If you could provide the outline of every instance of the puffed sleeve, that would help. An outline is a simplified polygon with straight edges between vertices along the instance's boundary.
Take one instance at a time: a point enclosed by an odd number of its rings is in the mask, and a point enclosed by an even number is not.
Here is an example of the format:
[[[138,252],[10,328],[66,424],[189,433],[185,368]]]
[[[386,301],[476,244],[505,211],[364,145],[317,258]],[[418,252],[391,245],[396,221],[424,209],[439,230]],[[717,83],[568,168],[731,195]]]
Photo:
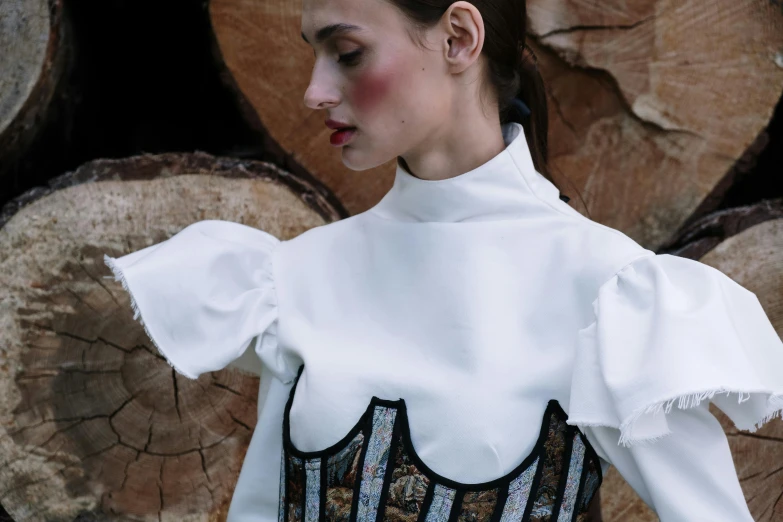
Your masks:
[[[629,263],[601,286],[592,304],[594,321],[579,331],[570,400],[569,424],[610,426],[620,430],[620,444],[628,446],[641,441],[654,441],[671,433],[667,415],[674,405],[684,410],[698,405],[705,400],[713,402],[742,430],[753,431],[783,411],[783,344],[755,295],[720,271],[704,263],[668,254],[652,254]]]
[[[104,260],[125,290],[129,292],[135,319],[139,319],[156,348],[175,370],[188,378],[195,379],[204,373],[222,369],[246,355],[246,350],[251,347],[264,367],[284,383],[293,382],[299,365],[294,355],[285,352],[277,344],[278,303],[272,264],[273,253],[281,241],[267,232],[237,223],[219,220],[205,220],[191,224],[167,240],[117,258],[105,255]]]
[[[593,322],[579,331],[567,423],[581,428],[601,458],[613,464],[646,503],[655,510],[663,522],[706,520],[752,521],[737,475],[726,436],[718,420],[708,411],[710,401],[723,410],[739,429],[753,431],[780,414],[783,407],[783,345],[755,295],[714,267],[693,260],[667,254],[651,254],[627,264],[601,286],[592,304]]]

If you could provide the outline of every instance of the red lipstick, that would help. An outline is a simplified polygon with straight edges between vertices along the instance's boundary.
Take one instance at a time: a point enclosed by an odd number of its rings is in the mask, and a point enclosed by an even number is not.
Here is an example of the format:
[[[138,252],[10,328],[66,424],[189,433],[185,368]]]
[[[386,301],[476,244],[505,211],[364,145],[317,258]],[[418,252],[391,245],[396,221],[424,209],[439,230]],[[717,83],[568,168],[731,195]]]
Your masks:
[[[347,123],[343,123],[335,120],[327,119],[325,122],[326,126],[337,131],[330,135],[330,143],[335,146],[341,146],[345,144],[355,135],[356,127],[349,126]]]

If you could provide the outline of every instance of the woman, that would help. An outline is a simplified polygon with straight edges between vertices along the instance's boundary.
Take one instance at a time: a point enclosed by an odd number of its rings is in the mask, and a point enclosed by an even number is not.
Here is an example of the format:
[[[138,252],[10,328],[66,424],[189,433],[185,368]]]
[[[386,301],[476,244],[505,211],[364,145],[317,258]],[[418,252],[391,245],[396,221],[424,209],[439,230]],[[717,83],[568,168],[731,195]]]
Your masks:
[[[191,378],[235,364],[251,350],[263,361],[258,421],[232,501],[227,521],[370,520],[443,521],[582,520],[607,467],[613,464],[662,521],[751,521],[723,430],[707,407],[713,401],[742,429],[753,429],[779,414],[783,405],[783,346],[754,294],[717,270],[699,262],[646,250],[621,232],[591,221],[572,209],[549,178],[546,166],[547,112],[542,82],[525,41],[525,6],[512,1],[304,0],[302,35],[313,48],[316,60],[304,101],[338,129],[331,139],[349,169],[364,170],[398,157],[394,185],[381,201],[365,212],[282,241],[265,232],[236,223],[211,220],[194,223],[166,241],[106,262],[128,291],[152,341],[177,371]]]

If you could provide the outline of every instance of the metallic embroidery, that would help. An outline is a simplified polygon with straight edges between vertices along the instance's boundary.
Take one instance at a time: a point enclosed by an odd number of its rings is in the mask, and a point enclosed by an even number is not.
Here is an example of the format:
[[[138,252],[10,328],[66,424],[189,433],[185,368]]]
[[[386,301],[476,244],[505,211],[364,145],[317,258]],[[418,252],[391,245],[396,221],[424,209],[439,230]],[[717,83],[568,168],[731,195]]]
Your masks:
[[[279,488],[279,495],[280,501],[278,504],[278,522],[284,522],[285,510],[285,505],[283,501],[285,497],[285,468],[286,464],[285,453],[283,450],[281,453],[280,471]]]
[[[305,522],[318,522],[319,518],[320,491],[321,487],[320,480],[321,458],[314,459],[305,461],[306,481]]]
[[[579,484],[582,473],[585,448],[579,433],[574,433],[571,456],[565,489],[558,518],[558,522],[571,522],[579,489]]]
[[[431,505],[430,506],[426,516],[425,522],[434,522],[447,521],[452,507],[456,491],[454,489],[448,488],[439,484],[436,484]]]
[[[363,467],[360,485],[357,518],[357,522],[375,522],[376,516],[384,481],[391,443],[393,428],[397,410],[392,408],[377,406],[374,411],[372,424],[367,451]]]
[[[520,520],[525,511],[530,494],[530,492],[540,458],[536,458],[532,465],[527,468],[520,476],[513,480],[509,486],[508,495],[500,521],[501,522],[510,522]]]

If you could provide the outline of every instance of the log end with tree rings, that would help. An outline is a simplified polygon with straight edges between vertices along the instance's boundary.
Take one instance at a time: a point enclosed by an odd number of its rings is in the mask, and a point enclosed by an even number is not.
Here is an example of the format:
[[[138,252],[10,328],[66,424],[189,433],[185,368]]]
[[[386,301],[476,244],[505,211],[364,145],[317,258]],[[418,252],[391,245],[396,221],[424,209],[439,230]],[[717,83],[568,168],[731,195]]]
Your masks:
[[[331,208],[323,189],[264,162],[215,157],[198,153],[150,155],[91,162],[7,206],[0,234],[0,446],[0,489],[3,506],[13,519],[29,521],[185,518],[224,520],[257,417],[258,376],[232,366],[191,380],[175,373],[134,318],[128,296],[103,262],[104,253],[120,256],[166,239],[191,223],[205,219],[222,219],[247,224],[286,240],[338,218],[338,210]]]

